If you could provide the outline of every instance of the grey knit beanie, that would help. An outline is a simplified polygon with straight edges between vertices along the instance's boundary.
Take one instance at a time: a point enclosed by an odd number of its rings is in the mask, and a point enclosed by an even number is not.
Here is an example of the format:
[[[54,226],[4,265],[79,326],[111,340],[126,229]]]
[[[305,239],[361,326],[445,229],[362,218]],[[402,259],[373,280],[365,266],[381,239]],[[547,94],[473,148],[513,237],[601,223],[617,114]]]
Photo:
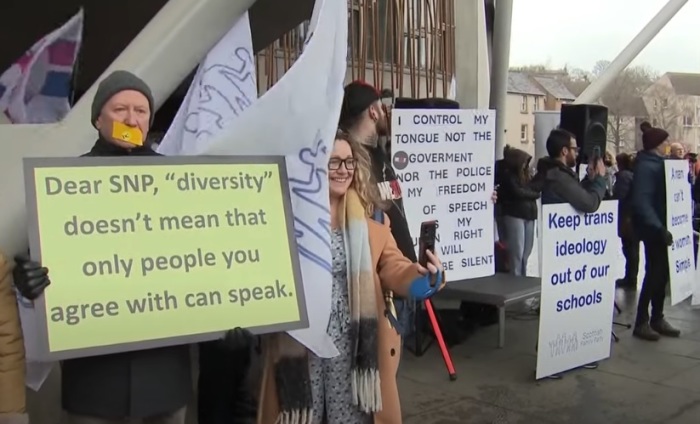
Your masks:
[[[91,122],[94,127],[102,109],[112,96],[122,91],[129,90],[137,91],[143,94],[148,100],[151,113],[149,127],[152,125],[155,113],[153,95],[148,85],[141,79],[132,73],[124,70],[118,70],[113,72],[99,83],[98,88],[93,100],[91,112]]]

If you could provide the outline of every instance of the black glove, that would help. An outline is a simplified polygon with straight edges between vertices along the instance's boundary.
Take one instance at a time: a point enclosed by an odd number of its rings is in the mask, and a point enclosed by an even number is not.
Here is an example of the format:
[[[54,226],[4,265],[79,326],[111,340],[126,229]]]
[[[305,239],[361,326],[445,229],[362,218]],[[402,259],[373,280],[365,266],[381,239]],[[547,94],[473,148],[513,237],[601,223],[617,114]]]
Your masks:
[[[251,332],[245,329],[238,327],[231,330],[226,331],[222,342],[227,349],[234,350],[238,350],[249,349],[252,347],[255,340],[255,336]]]
[[[673,237],[671,233],[667,231],[666,231],[664,235],[664,242],[665,242],[667,246],[671,246],[673,243]]]
[[[44,289],[50,284],[50,280],[48,276],[48,269],[42,266],[38,262],[30,260],[28,255],[17,255],[15,258],[15,267],[13,270],[14,285],[22,296],[28,299],[33,300],[43,293]]]

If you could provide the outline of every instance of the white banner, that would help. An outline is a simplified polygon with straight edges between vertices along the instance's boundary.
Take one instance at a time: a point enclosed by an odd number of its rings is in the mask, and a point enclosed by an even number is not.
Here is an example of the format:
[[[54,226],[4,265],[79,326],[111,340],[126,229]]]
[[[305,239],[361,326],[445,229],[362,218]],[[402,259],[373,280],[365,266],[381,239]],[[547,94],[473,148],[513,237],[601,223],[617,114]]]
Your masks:
[[[673,244],[668,250],[669,270],[671,291],[671,303],[675,305],[681,302],[693,294],[693,285],[696,274],[695,270],[692,221],[692,204],[689,179],[689,164],[687,160],[665,160],[664,164],[665,168],[666,202],[667,214],[666,227],[673,237]]]
[[[495,112],[488,110],[427,109],[423,110],[395,109],[392,114],[392,139],[391,144],[392,162],[404,193],[404,206],[408,222],[413,234],[418,234],[422,221],[438,220],[438,237],[436,249],[452,281],[489,276],[495,273],[494,254],[494,213],[491,198],[494,187],[493,171],[495,160],[494,150]],[[419,244],[414,236],[414,247]]]
[[[334,357],[339,353],[326,331],[331,309],[332,267],[331,260],[329,194],[327,170],[328,157],[334,141],[343,95],[343,83],[347,68],[347,6],[345,2],[329,0],[318,0],[315,5],[303,53],[278,82],[244,111],[233,127],[229,125],[211,139],[204,148],[197,148],[194,154],[213,155],[285,155],[286,159],[297,240],[300,256],[302,277],[310,325],[309,329],[292,331],[291,335],[320,357]]]
[[[617,234],[617,201],[604,201],[596,213],[584,214],[575,211],[569,204],[543,205],[541,214],[542,224],[542,276],[542,280],[536,378],[539,379],[609,357],[615,292],[615,278],[618,274],[616,252],[619,241]]]
[[[231,128],[235,121],[257,98],[256,68],[248,13],[245,13],[229,31],[207,55],[199,67],[183,102],[167,132],[161,141],[157,152],[167,156],[182,155],[191,155],[206,148],[211,139],[225,128]]]

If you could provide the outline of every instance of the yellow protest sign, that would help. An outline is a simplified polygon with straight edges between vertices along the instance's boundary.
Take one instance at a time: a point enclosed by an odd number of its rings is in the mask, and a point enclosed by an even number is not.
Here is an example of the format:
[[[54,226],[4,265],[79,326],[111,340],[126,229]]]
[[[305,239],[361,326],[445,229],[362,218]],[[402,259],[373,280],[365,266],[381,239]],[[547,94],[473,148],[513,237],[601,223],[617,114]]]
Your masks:
[[[48,268],[52,283],[35,305],[39,322],[46,322],[37,336],[44,340],[47,357],[54,359],[98,354],[199,341],[219,337],[222,331],[237,327],[249,328],[259,333],[306,328],[308,324],[300,275],[284,161],[283,157],[127,157],[123,158],[25,159],[25,166],[31,254]]]

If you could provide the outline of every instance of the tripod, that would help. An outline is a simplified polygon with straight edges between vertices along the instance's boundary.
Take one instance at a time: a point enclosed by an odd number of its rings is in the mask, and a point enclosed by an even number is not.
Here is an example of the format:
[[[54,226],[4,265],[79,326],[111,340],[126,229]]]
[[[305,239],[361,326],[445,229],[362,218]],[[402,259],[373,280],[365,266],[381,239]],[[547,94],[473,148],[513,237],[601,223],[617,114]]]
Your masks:
[[[628,329],[631,329],[632,325],[628,323],[624,323],[613,321],[612,324],[624,327]],[[616,301],[614,303],[615,312],[616,311],[618,315],[621,314],[621,309],[618,305]],[[619,338],[613,329],[611,332],[613,338],[615,342],[619,342]]]

